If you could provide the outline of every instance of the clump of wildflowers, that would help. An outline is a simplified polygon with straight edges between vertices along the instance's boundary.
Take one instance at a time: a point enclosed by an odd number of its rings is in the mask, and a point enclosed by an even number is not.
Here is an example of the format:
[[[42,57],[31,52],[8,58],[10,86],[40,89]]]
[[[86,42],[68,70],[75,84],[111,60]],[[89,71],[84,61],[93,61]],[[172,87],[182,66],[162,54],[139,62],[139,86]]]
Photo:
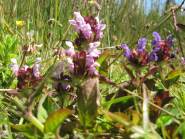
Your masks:
[[[41,59],[39,58],[37,58],[34,65],[31,67],[26,66],[26,65],[20,68],[19,67],[17,63],[16,59],[12,59],[11,62],[12,60],[11,68],[14,74],[17,78],[18,82],[17,84],[17,88],[20,89],[31,88],[37,86],[40,81],[42,78],[42,76],[40,74],[40,65]]]
[[[169,35],[166,40],[162,40],[160,35],[156,32],[153,32],[154,39],[152,42],[152,44],[153,48],[151,52],[147,52],[145,48],[147,43],[147,42],[146,38],[140,38],[138,41],[137,48],[135,49],[130,50],[130,49],[126,44],[122,44],[121,47],[123,50],[124,48],[124,55],[130,62],[132,64],[136,66],[144,66],[148,64],[150,62],[154,61],[159,62],[167,60],[174,57],[174,55],[171,51],[173,44],[174,43],[172,35]]]
[[[155,61],[159,62],[165,60],[167,60],[174,57],[174,54],[171,53],[171,49],[173,45],[173,37],[171,35],[166,38],[168,39],[162,40],[160,36],[157,32],[153,32],[154,40],[152,41],[153,49],[151,53],[150,54],[150,59],[151,61]]]
[[[138,66],[144,66],[148,64],[149,60],[149,55],[147,51],[145,49],[147,42],[146,38],[140,38],[138,41],[137,48],[135,49],[130,50],[130,49],[126,44],[122,44],[121,47],[123,50],[124,48],[124,56],[129,60],[131,64]]]

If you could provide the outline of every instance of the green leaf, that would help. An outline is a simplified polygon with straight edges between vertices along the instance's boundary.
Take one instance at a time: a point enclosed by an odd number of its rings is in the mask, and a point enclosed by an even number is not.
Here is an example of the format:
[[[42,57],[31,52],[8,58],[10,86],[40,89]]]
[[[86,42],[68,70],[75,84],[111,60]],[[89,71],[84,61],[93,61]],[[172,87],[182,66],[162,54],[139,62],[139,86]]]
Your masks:
[[[182,135],[183,139],[185,138],[185,122],[183,122],[183,124],[182,122],[178,128],[177,127],[176,134],[178,133]]]
[[[173,118],[171,116],[167,115],[164,115],[160,116],[157,120],[157,125],[160,127],[169,125],[173,122]]]
[[[99,83],[99,79],[97,78],[89,78],[81,84],[80,88],[77,92],[77,100],[79,115],[80,121],[82,125],[87,127],[92,126],[92,124],[96,117],[97,113],[97,109],[99,105],[100,101],[100,96]]]
[[[180,77],[180,76],[182,73],[182,71],[180,70],[174,70],[169,73],[168,74],[166,77],[165,81],[164,82],[166,87],[168,88],[177,82]]]
[[[129,126],[131,124],[126,121],[128,120],[126,120],[121,116],[119,114],[110,112],[105,110],[102,110],[102,113],[104,113],[106,117],[112,121],[113,121],[117,122],[126,126]]]
[[[110,51],[107,50],[103,52],[100,56],[97,61],[101,66],[102,64],[110,55],[111,54]]]
[[[103,104],[104,106],[109,108],[112,104],[121,103],[119,102],[126,103],[131,99],[134,97],[132,96],[125,96],[123,97],[116,98],[109,100],[111,101],[108,101]]]
[[[170,72],[169,72],[167,76],[166,75],[166,80],[171,80],[178,77],[182,74],[182,71],[180,70],[174,70]]]
[[[33,133],[33,125],[29,124],[21,124],[23,125],[16,124],[12,124],[11,127],[17,131],[22,132],[26,132]]]
[[[55,133],[58,127],[62,122],[63,124],[63,122],[68,116],[72,114],[72,111],[68,109],[60,109],[50,114],[46,120],[44,127],[45,132],[50,132]]]
[[[47,112],[43,106],[42,106],[38,108],[38,115],[37,116],[40,122],[43,122],[41,123],[45,122],[46,119],[48,115],[47,116]]]

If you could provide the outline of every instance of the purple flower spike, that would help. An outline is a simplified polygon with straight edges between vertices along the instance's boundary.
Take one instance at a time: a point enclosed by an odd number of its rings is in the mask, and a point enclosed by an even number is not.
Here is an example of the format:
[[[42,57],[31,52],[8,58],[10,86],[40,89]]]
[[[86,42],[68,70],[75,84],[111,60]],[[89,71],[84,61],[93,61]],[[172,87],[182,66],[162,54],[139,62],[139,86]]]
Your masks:
[[[156,46],[157,45],[159,44],[157,43],[161,41],[161,38],[158,32],[153,32],[154,40],[152,41],[152,45]]]
[[[131,54],[131,52],[129,48],[126,44],[122,44],[121,46],[122,50],[123,48],[125,52],[124,51],[124,56],[127,56],[125,57],[130,58]]]
[[[147,42],[146,38],[141,38],[138,40],[138,44],[137,48],[138,52],[143,52],[146,46]]]
[[[82,33],[86,39],[90,39],[90,38],[92,34],[92,30],[90,24],[86,23],[84,17],[81,16],[80,12],[74,12],[75,19],[71,20],[69,20],[69,23],[74,26],[74,27],[78,33]]]

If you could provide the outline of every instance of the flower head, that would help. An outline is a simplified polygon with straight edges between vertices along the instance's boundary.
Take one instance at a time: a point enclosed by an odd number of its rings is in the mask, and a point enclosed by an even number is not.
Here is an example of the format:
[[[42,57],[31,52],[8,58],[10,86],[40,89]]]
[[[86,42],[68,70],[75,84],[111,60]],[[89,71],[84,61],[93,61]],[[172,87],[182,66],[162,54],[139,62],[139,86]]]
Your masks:
[[[160,36],[157,32],[155,32],[153,33],[154,39],[152,42],[153,47],[154,45],[152,52],[150,54],[150,60],[153,61],[158,61],[158,62],[163,60],[167,60],[173,57],[173,54],[171,52],[171,47],[173,44],[173,39],[172,35],[169,35],[166,40],[162,40]]]
[[[26,65],[20,68],[19,67],[17,64],[17,63],[16,59],[12,59],[11,61],[12,61],[11,67],[13,72],[17,78],[18,82],[17,84],[17,88],[22,89],[33,87],[35,87],[39,83],[42,78],[42,76],[40,74],[40,66],[41,58],[37,58],[33,67],[30,67]]]
[[[92,34],[92,32],[90,24],[85,22],[84,17],[83,18],[79,12],[74,12],[75,19],[71,20],[69,20],[70,24],[73,25],[78,33],[82,33],[83,37],[87,38],[85,39],[90,39],[90,38]]]
[[[139,66],[144,66],[148,64],[149,60],[149,56],[145,49],[147,42],[146,38],[140,38],[138,41],[137,48],[135,49],[130,50],[130,49],[126,44],[122,44],[121,47],[123,50],[124,48],[124,56],[128,59],[131,64]]]
[[[78,37],[76,38],[75,43],[78,47],[79,46],[84,42],[92,42],[99,41],[103,36],[103,30],[105,29],[106,25],[101,22],[98,17],[88,16],[84,17],[78,12],[74,12],[74,14],[75,18],[71,20],[69,20],[70,24],[75,28],[78,33]]]

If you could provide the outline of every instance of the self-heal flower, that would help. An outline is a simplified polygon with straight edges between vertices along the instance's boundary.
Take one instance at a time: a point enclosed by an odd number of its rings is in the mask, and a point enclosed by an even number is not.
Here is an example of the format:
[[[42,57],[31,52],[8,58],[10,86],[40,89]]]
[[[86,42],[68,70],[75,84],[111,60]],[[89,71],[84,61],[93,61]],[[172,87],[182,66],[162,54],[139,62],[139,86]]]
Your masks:
[[[10,66],[13,73],[14,74],[17,76],[18,75],[19,67],[17,63],[17,60],[14,58],[12,58],[11,61],[11,65]]]
[[[153,32],[154,40],[152,41],[152,45],[157,46],[161,40],[161,37],[158,32]]]
[[[92,56],[88,55],[86,57],[86,66],[85,66],[87,70],[89,76],[98,76],[99,74],[96,68],[97,67],[101,66],[99,65],[100,64],[96,62]]]
[[[138,40],[137,49],[134,49],[130,50],[130,49],[126,44],[122,44],[121,47],[123,50],[124,48],[124,55],[128,60],[130,63],[136,66],[143,66],[148,64],[149,60],[148,61],[149,57],[148,52],[145,51],[146,43],[146,39],[144,38],[142,38]]]
[[[90,38],[92,34],[92,32],[90,24],[85,22],[84,17],[83,18],[79,12],[74,12],[75,19],[71,20],[69,20],[69,23],[74,26],[78,33],[82,33],[83,35],[86,39],[90,39]]]
[[[124,48],[124,56],[127,56],[125,57],[130,58],[131,54],[131,50],[130,49],[126,44],[122,44],[121,47],[123,50]]]
[[[90,76],[98,76],[99,74],[96,68],[97,67],[101,66],[99,64],[99,63],[96,62],[93,64],[87,69],[89,77]]]
[[[100,46],[100,42],[93,42],[95,43],[91,43],[89,44],[88,55],[89,55],[95,58],[99,57],[100,53],[101,54],[100,50],[97,49],[98,46]]]
[[[93,57],[89,55],[87,55],[86,58],[86,67],[89,67],[95,63],[95,61]]]
[[[147,42],[146,38],[140,38],[138,41],[138,43],[137,48],[138,52],[143,52],[145,49]]]
[[[96,17],[97,24],[95,29],[96,31],[96,40],[102,39],[103,35],[103,31],[106,27],[106,25],[102,23],[99,19],[99,17]]]
[[[75,39],[74,44],[77,44],[75,45],[80,46],[85,43],[86,45],[86,42],[90,43],[98,41],[103,37],[103,31],[106,27],[106,25],[101,22],[103,21],[100,21],[98,16],[96,17],[91,16],[87,16],[83,17],[79,12],[74,12],[75,19],[69,20],[70,24],[74,27],[78,34],[78,37]]]
[[[65,54],[70,57],[74,56],[75,52],[75,50],[72,42],[68,41],[66,41],[66,45],[69,47],[66,51],[65,49]]]
[[[40,81],[41,79],[42,81],[42,76],[40,74],[40,65],[41,59],[39,58],[37,58],[35,63],[33,67],[30,67],[26,65],[22,67],[19,68],[18,64],[17,63],[16,59],[12,59],[11,62],[12,60],[11,68],[13,72],[17,78],[18,81],[17,86],[18,89],[23,89],[35,87]]]
[[[173,46],[173,39],[172,35],[170,35],[166,38],[168,39],[162,40],[160,36],[157,32],[154,32],[153,35],[154,36],[154,40],[152,41],[153,49],[151,53],[150,54],[150,61],[158,61],[158,62],[163,60],[167,60],[175,56],[174,55],[174,54],[171,53],[171,46]]]
[[[149,56],[149,60],[152,61],[158,61],[158,57],[156,52],[154,51],[152,51]]]

